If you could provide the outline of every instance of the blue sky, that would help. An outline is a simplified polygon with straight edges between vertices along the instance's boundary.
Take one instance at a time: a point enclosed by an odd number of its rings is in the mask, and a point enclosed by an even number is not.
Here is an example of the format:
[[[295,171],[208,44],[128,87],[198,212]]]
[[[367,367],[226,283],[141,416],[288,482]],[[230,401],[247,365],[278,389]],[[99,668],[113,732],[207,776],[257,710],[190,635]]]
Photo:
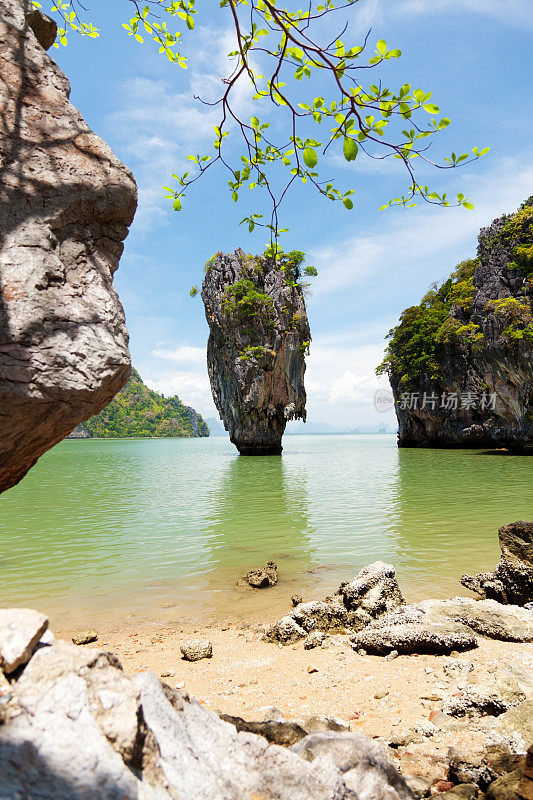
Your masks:
[[[402,59],[389,63],[383,76],[388,86],[398,87],[407,81],[433,92],[433,100],[453,122],[437,145],[441,153],[491,145],[491,153],[475,164],[453,172],[423,173],[435,188],[452,193],[462,191],[475,202],[475,211],[427,207],[379,212],[379,205],[407,188],[407,179],[397,162],[356,161],[354,166],[335,156],[328,157],[328,172],[344,186],[357,189],[352,213],[301,188],[285,204],[282,221],[291,230],[283,239],[285,249],[303,249],[319,271],[307,303],[313,339],[306,380],[309,420],[352,426],[394,421],[393,411],[382,415],[373,408],[374,391],[388,382],[373,373],[382,356],[385,336],[405,307],[417,303],[433,281],[444,279],[459,261],[475,254],[477,231],[499,214],[514,210],[533,190],[533,114],[530,100],[533,18],[530,0],[360,0],[349,13],[352,33],[342,38],[356,45],[371,26],[371,43],[381,38],[403,51]],[[181,214],[172,212],[162,190],[172,172],[183,171],[187,153],[208,152],[212,138],[213,113],[192,100],[194,91],[213,97],[228,69],[224,54],[233,48],[225,10],[212,1],[198,0],[197,30],[183,36],[191,70],[174,68],[147,46],[137,45],[120,26],[131,13],[127,0],[91,0],[88,16],[102,31],[98,40],[72,38],[70,45],[52,53],[72,82],[72,99],[92,127],[134,172],[140,189],[140,205],[115,279],[127,316],[133,362],[147,384],[167,394],[176,394],[207,416],[215,416],[204,359],[208,332],[200,298],[189,298],[190,285],[201,283],[204,263],[218,250],[261,252],[267,242],[263,231],[251,235],[237,223],[258,204],[242,198],[234,205],[227,192],[227,176],[220,171],[191,190]],[[238,101],[243,114],[251,115],[255,110],[242,90]],[[319,93],[301,83],[303,102]]]

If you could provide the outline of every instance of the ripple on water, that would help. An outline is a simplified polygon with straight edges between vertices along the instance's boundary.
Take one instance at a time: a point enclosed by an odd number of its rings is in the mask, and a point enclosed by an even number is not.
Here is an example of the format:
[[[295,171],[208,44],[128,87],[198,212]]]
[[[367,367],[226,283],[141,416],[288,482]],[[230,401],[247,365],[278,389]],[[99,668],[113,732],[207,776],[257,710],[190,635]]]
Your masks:
[[[283,457],[240,458],[225,439],[65,441],[41,458],[22,483],[0,497],[0,553],[1,604],[32,605],[68,615],[82,609],[89,613],[133,610],[148,615],[170,599],[194,612],[283,607],[292,591],[329,591],[366,564],[379,558],[395,564],[407,596],[444,595],[460,591],[459,578],[464,572],[476,572],[493,567],[498,557],[497,527],[516,519],[533,517],[533,460],[516,456],[501,457],[475,451],[397,450],[394,436],[286,436]],[[262,595],[235,589],[236,580],[247,568],[273,559],[278,562],[281,578],[279,586]]]

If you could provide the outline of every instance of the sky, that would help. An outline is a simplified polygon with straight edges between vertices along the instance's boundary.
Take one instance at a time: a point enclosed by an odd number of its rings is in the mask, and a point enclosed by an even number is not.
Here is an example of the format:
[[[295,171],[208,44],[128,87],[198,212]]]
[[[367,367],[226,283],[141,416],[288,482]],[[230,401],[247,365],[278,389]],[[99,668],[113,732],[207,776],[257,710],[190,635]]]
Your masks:
[[[388,380],[373,373],[382,358],[387,336],[403,309],[418,302],[433,282],[445,279],[457,263],[476,254],[477,232],[497,216],[514,211],[533,191],[533,114],[530,100],[533,12],[528,0],[361,0],[348,11],[350,26],[342,41],[358,45],[369,29],[372,48],[380,37],[403,52],[400,59],[389,62],[379,75],[393,89],[407,82],[433,92],[432,99],[453,122],[436,144],[438,155],[491,146],[489,155],[458,170],[444,172],[424,169],[423,177],[440,191],[463,192],[476,205],[474,210],[437,208],[422,204],[415,208],[378,211],[380,205],[407,189],[408,179],[398,162],[358,160],[349,164],[336,154],[326,156],[325,172],[346,188],[354,188],[355,208],[350,212],[301,187],[288,197],[282,212],[284,249],[301,249],[318,271],[306,302],[313,340],[306,373],[308,420],[349,427],[394,422],[394,412],[378,413],[373,404],[377,388],[388,388]],[[138,45],[120,26],[132,14],[129,0],[89,0],[87,16],[102,31],[99,39],[72,38],[68,47],[50,51],[72,82],[72,99],[87,121],[134,173],[139,187],[139,206],[115,280],[126,314],[133,364],[150,387],[169,395],[176,394],[207,417],[218,416],[211,397],[206,364],[207,326],[200,297],[189,297],[190,286],[201,283],[204,263],[217,251],[263,252],[268,240],[263,230],[251,234],[238,222],[250,211],[265,211],[256,195],[233,204],[227,189],[227,174],[214,172],[191,188],[181,213],[173,212],[163,190],[173,172],[186,171],[186,154],[210,152],[215,112],[193,100],[194,93],[213,99],[229,69],[226,53],[233,49],[227,11],[211,0],[197,0],[197,29],[184,35],[184,50],[189,58],[190,70],[173,67],[147,44]],[[238,88],[237,106],[244,117],[259,113],[268,120],[269,108],[251,101],[244,85]],[[301,82],[302,103],[319,94],[317,87]]]

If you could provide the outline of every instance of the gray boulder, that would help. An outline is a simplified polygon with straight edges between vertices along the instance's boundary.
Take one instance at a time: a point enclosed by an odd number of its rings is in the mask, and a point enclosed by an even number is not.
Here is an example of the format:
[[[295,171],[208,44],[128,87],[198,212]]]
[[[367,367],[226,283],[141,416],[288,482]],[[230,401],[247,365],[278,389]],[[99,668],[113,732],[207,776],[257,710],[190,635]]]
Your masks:
[[[306,637],[307,631],[298,624],[292,616],[287,615],[268,628],[262,638],[264,641],[273,642],[277,642],[285,645],[294,643]]]
[[[533,522],[520,521],[501,527],[498,532],[502,555],[494,573],[482,573],[475,576],[464,575],[460,581],[464,586],[486,598],[495,600],[501,603],[509,603],[523,606],[533,601]]]
[[[109,653],[59,642],[38,650],[10,689],[19,705],[14,715],[2,718],[0,726],[0,767],[2,800],[20,800],[23,796],[48,800],[162,800],[241,800],[245,797],[284,800],[392,800],[410,797],[402,778],[375,743],[360,734],[348,734],[350,739],[335,744],[334,737],[347,735],[330,733],[328,747],[305,736],[292,750],[271,744],[262,736],[239,730],[186,696],[161,684],[153,673],[146,672],[132,678],[124,674],[117,659]],[[297,751],[298,745],[307,741],[307,746]]]
[[[0,161],[2,165],[0,181],[0,492],[16,484],[44,452],[69,434],[77,424],[102,410],[126,382],[130,369],[128,337],[123,310],[112,281],[136,207],[136,188],[133,176],[89,127],[69,100],[69,81],[43,48],[53,35],[29,1],[0,0],[0,107]]]
[[[381,745],[360,733],[352,732],[346,733],[320,732],[311,734],[293,746],[291,750],[306,760],[319,764],[331,763],[343,773],[344,782],[354,793],[354,798],[361,800],[369,800],[373,798],[381,798],[389,800],[410,799],[412,795],[404,779],[385,755]]]
[[[516,665],[496,665],[489,666],[482,674],[478,673],[469,676],[468,680],[461,688],[460,693],[454,693],[445,699],[442,708],[443,713],[453,716],[459,716],[483,714],[497,716],[524,702],[533,690],[533,673]]]
[[[308,632],[313,630],[326,631],[336,631],[343,632],[349,624],[349,617],[347,611],[341,604],[336,602],[316,601],[310,601],[305,603],[301,603],[292,610],[289,614],[301,628]]]
[[[531,742],[533,742],[533,698],[530,697],[522,703],[511,708],[496,719],[491,729],[488,739],[489,743],[493,743],[499,745],[504,744],[509,747],[512,752],[520,754],[525,752]]]
[[[421,653],[436,654],[448,654],[454,650],[462,651],[477,647],[477,639],[469,629],[460,625],[447,625],[429,622],[421,624],[407,622],[403,623],[399,622],[391,625],[371,625],[350,637],[352,645],[355,650],[362,648],[372,655],[387,655],[395,650],[399,654]]]
[[[341,597],[346,608],[351,611],[361,609],[372,617],[376,617],[389,612],[405,604],[404,599],[398,584],[394,566],[381,561],[377,561],[365,567],[350,581],[342,584],[338,592]]]
[[[350,638],[355,649],[362,648],[373,654],[385,655],[393,650],[403,653],[423,652],[432,653],[449,653],[453,650],[465,650],[477,646],[475,632],[497,640],[533,642],[533,613],[518,606],[504,605],[491,600],[475,600],[468,598],[455,598],[450,600],[430,600],[403,606],[378,618],[363,630]]]
[[[303,645],[305,650],[313,649],[320,646],[324,643],[325,637],[325,632],[318,630],[314,630],[309,633],[304,641]]]

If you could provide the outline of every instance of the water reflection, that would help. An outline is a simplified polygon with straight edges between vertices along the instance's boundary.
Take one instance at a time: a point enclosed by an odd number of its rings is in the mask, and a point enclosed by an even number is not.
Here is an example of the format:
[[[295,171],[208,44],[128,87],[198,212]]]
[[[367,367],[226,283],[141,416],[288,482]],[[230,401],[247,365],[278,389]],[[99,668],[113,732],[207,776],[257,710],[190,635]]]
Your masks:
[[[311,542],[312,529],[307,508],[307,477],[305,469],[295,474],[287,468],[281,456],[244,458],[236,456],[227,464],[216,490],[209,498],[210,511],[205,532],[206,546],[209,552],[208,585],[216,589],[235,585],[236,580],[248,569],[274,559],[278,564],[281,578],[286,582],[307,567],[312,559],[313,549]]]

